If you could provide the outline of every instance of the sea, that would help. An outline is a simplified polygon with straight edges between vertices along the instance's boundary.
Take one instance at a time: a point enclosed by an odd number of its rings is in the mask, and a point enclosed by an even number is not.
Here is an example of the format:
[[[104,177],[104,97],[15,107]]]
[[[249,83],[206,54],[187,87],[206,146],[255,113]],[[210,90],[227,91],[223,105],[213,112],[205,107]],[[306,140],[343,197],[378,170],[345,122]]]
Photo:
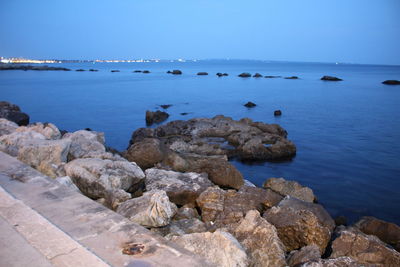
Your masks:
[[[333,217],[341,215],[346,216],[350,224],[362,216],[374,216],[400,225],[400,86],[383,85],[382,81],[390,79],[400,80],[400,66],[368,65],[329,63],[280,62],[245,60],[201,60],[184,62],[174,61],[118,63],[67,63],[50,65],[69,68],[74,71],[0,71],[0,99],[17,104],[31,117],[31,122],[53,122],[59,129],[71,131],[87,128],[105,133],[107,145],[120,150],[127,150],[132,131],[145,126],[145,110],[161,110],[160,105],[167,104],[173,105],[166,111],[171,115],[167,121],[204,117],[208,118],[221,114],[236,119],[247,118],[268,123],[276,123],[287,129],[288,137],[297,145],[297,154],[293,159],[281,162],[245,163],[238,161],[231,161],[242,173],[244,177],[258,186],[271,177],[282,177],[312,188],[319,201]],[[278,78],[241,78],[237,75],[243,72],[274,76],[299,76],[297,80]],[[319,80],[324,75],[336,76],[344,80],[339,82],[328,82]],[[172,75],[165,72],[176,69],[182,70],[183,75]],[[250,109],[243,106],[249,100],[258,106]],[[97,69],[98,72],[75,72],[76,69]],[[133,73],[134,70],[150,70],[149,74]],[[229,73],[227,77],[217,77],[216,72]],[[274,110],[282,110],[282,116],[274,117]],[[197,76],[197,72],[208,72],[209,76]]]

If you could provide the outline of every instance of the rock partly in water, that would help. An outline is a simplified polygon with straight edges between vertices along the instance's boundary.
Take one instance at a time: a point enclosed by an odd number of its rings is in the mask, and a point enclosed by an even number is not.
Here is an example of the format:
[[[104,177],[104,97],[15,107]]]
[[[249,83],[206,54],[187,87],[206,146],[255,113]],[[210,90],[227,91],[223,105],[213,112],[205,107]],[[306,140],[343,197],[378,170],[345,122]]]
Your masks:
[[[317,245],[310,245],[308,246],[303,247],[299,250],[295,250],[291,252],[290,253],[287,258],[287,264],[291,267],[299,266],[300,265],[307,262],[314,261],[319,261],[321,257],[321,253]]]
[[[83,159],[76,159],[68,163],[64,167],[67,175],[73,180],[83,194],[93,199],[105,198],[109,202],[108,205],[114,209],[121,203],[132,197],[131,194],[136,195],[140,195],[143,189],[145,176],[142,170],[134,163],[126,161],[115,161],[96,158],[87,158]]]
[[[174,75],[181,75],[182,73],[182,71],[180,70],[172,70],[174,71],[170,71],[166,72]]]
[[[124,156],[128,160],[137,164],[143,169],[147,169],[153,167],[164,159],[165,152],[159,139],[153,138],[146,138],[139,142],[135,143],[129,147]]]
[[[151,72],[149,70],[145,70],[141,73],[148,74]]]
[[[167,109],[173,105],[171,104],[164,104],[159,106],[162,107],[160,108]]]
[[[168,113],[161,111],[156,111],[154,112],[150,111],[146,111],[146,115],[145,117],[146,123],[147,125],[151,125],[154,123],[160,123],[168,119],[169,115]]]
[[[285,255],[285,248],[279,238],[275,227],[269,223],[264,219],[260,217],[260,212],[253,210],[247,212],[245,217],[231,230],[232,235],[237,239],[246,251],[250,261],[250,266],[259,267],[275,267],[286,266]]]
[[[89,69],[90,72],[98,72],[98,70],[96,69]]]
[[[198,72],[197,75],[202,76],[208,75],[208,73],[206,72]]]
[[[168,197],[165,191],[159,190],[155,190],[144,193],[141,197],[130,199],[119,205],[116,212],[128,218],[132,221],[146,227],[160,227],[168,225],[175,214],[177,210],[176,204],[170,202]]]
[[[28,114],[21,112],[21,111],[20,107],[14,104],[4,101],[0,101],[0,118],[4,118],[10,121],[14,122],[20,126],[23,125],[28,125],[29,123],[29,119],[30,119]]]
[[[239,77],[246,78],[251,77],[251,74],[249,73],[242,73],[237,76]]]
[[[372,235],[376,236],[381,240],[386,243],[394,247],[398,251],[400,251],[400,227],[396,224],[380,220],[374,217],[362,217],[354,226],[367,235]]]
[[[80,72],[84,72],[86,70],[82,69],[77,69],[74,71]]]
[[[375,236],[365,234],[355,228],[347,228],[343,227],[337,233],[338,237],[332,242],[332,252],[329,258],[336,258],[346,256],[352,258],[362,265],[382,267],[385,266],[400,266],[400,253],[395,250],[388,247],[380,239]]]
[[[382,84],[389,85],[400,85],[400,81],[398,80],[387,80],[381,83],[384,83]]]
[[[321,79],[321,80],[326,81],[342,81],[342,79],[336,77],[330,76],[323,76]]]
[[[285,196],[288,195],[307,202],[314,202],[316,199],[313,193],[312,189],[308,188],[309,187],[304,187],[297,182],[296,181],[292,181],[286,180],[283,178],[268,178],[263,184],[263,188],[268,188],[280,194]]]
[[[282,115],[282,111],[280,110],[275,110],[274,112],[274,116],[281,116]]]
[[[170,201],[178,205],[183,205],[187,204],[192,203],[194,204],[199,195],[209,187],[213,185],[208,178],[208,175],[204,173],[200,174],[191,172],[183,173],[152,168],[145,171],[146,179],[145,183],[147,190],[156,190],[156,189],[165,191],[169,197]]]
[[[253,77],[258,78],[260,78],[264,76],[259,73],[255,73],[253,76]]]
[[[204,257],[207,261],[213,265],[223,267],[244,267],[250,265],[245,251],[238,241],[230,234],[223,231],[218,230],[213,233],[208,232],[189,234],[181,236],[175,236],[171,238],[173,242],[192,252],[197,255]]]
[[[275,76],[267,75],[269,76],[264,76],[264,78],[279,78],[282,76]]]
[[[300,79],[296,76],[291,76],[289,77],[285,77],[285,79]]]
[[[216,75],[219,77],[228,76],[230,75],[227,73],[217,73]]]
[[[118,70],[111,70],[111,72],[121,72]]]
[[[265,212],[263,216],[267,221],[271,223],[277,228],[279,236],[283,243],[285,244],[287,251],[295,250],[308,245],[314,244],[319,247],[321,254],[323,254],[330,240],[331,235],[335,226],[334,221],[321,205],[302,201],[288,196],[280,202],[278,206],[273,207]]]
[[[256,106],[256,104],[250,101],[245,104],[243,105],[248,108],[252,108]]]
[[[6,119],[2,118],[0,118],[0,136],[5,135],[7,135],[13,133],[18,127],[19,126],[15,123]]]
[[[11,63],[13,64],[0,64],[0,71],[3,70],[21,70],[28,71],[26,70],[45,71],[70,71],[70,69],[61,67],[52,67],[45,65],[37,66],[36,64],[35,66],[31,65],[25,65],[17,64]]]

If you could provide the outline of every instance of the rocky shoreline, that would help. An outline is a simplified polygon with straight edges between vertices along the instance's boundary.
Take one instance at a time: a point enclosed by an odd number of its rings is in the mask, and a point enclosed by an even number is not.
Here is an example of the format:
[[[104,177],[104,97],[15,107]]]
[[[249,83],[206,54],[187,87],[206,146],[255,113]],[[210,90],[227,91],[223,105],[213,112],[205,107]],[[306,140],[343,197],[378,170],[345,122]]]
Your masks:
[[[133,132],[127,150],[121,153],[105,147],[104,133],[86,130],[69,133],[62,132],[53,123],[39,123],[29,124],[29,117],[25,125],[20,126],[1,108],[21,112],[18,106],[5,102],[0,103],[0,150],[31,166],[44,174],[100,203],[140,225],[180,246],[205,258],[210,265],[219,266],[400,266],[400,226],[371,217],[363,217],[355,225],[347,226],[334,220],[322,206],[316,202],[317,198],[311,189],[283,178],[268,178],[260,189],[244,179],[242,175],[227,159],[234,158],[253,161],[292,158],[296,153],[296,147],[287,137],[287,133],[280,125],[255,122],[247,118],[237,121],[227,117],[199,118],[186,121],[173,121],[155,128],[140,128]]]

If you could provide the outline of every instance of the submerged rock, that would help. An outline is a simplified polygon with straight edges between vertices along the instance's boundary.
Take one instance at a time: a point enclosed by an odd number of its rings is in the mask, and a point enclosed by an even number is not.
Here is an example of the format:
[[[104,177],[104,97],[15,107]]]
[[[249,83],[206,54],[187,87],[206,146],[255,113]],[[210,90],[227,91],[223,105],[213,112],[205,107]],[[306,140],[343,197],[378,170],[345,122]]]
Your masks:
[[[98,70],[96,69],[89,69],[90,72],[98,72]]]
[[[385,80],[387,81],[382,82],[383,84],[390,85],[400,85],[400,81],[398,80]]]
[[[249,73],[242,73],[237,76],[239,77],[246,78],[251,77],[251,74]]]
[[[21,111],[20,107],[14,104],[4,101],[0,101],[0,118],[3,118],[8,120],[14,122],[20,126],[29,124],[29,119],[30,119],[28,114],[21,112]]]
[[[197,75],[202,76],[208,75],[208,73],[206,72],[198,72]]]
[[[250,101],[245,104],[244,105],[245,107],[252,108],[256,106],[256,104]]]
[[[159,106],[162,107],[160,108],[167,109],[173,105],[171,104],[164,104]]]
[[[296,76],[291,76],[289,77],[285,77],[285,79],[300,79]]]
[[[120,70],[111,70],[111,72],[120,72]]]
[[[330,76],[323,76],[321,79],[321,80],[326,81],[342,81],[342,79],[336,77]]]
[[[156,111],[154,112],[150,111],[146,111],[146,115],[145,117],[147,126],[148,125],[150,125],[154,123],[160,123],[168,119],[169,115],[168,113],[161,111]]]
[[[268,75],[270,76],[264,76],[264,78],[279,78],[282,76],[274,76]]]
[[[295,181],[290,181],[286,180],[283,178],[270,178],[264,182],[263,187],[264,188],[268,188],[280,194],[285,196],[288,195],[307,202],[311,202],[312,203],[316,199],[313,193],[312,189],[308,188],[309,187],[304,187],[297,182]]]
[[[175,236],[171,238],[171,241],[194,253],[203,257],[211,264],[222,267],[248,267],[249,262],[245,251],[238,241],[230,234],[220,230],[218,230],[213,233],[208,232],[202,233],[196,233],[179,236]]]
[[[168,225],[175,214],[177,210],[176,205],[170,202],[168,197],[165,191],[159,190],[153,190],[143,194],[143,196],[136,198],[130,199],[119,205],[116,212],[126,217],[132,221],[146,227],[159,227]]]

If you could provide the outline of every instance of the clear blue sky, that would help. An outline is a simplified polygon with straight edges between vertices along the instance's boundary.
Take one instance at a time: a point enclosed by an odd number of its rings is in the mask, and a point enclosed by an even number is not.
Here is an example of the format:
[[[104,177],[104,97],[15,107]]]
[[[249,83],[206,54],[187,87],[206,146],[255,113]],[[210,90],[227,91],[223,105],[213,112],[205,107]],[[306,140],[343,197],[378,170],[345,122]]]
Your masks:
[[[92,59],[155,58],[167,59],[174,58],[188,58],[197,59],[224,58],[330,62],[400,64],[400,0],[256,0],[250,1],[220,0],[46,0],[0,0],[0,56],[19,56],[31,58]]]

